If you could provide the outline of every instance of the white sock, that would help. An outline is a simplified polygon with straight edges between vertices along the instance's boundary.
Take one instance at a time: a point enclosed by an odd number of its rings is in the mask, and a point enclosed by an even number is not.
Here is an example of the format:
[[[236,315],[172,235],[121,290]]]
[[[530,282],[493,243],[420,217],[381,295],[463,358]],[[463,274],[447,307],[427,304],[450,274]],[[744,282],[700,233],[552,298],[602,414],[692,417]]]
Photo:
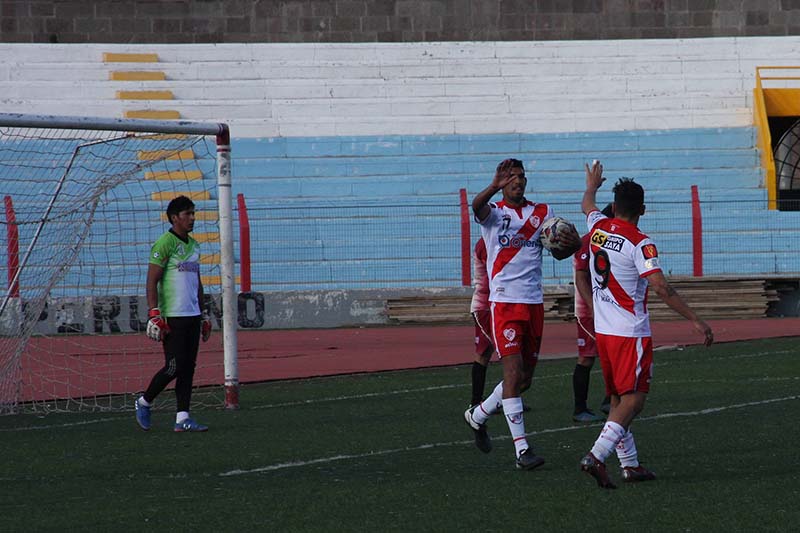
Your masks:
[[[144,406],[145,407],[150,407],[151,404],[144,399],[144,396],[141,396],[138,401],[140,405]]]
[[[608,421],[604,426],[593,446],[590,452],[600,461],[604,463],[606,459],[615,449],[620,440],[624,437],[626,430],[616,422]]]
[[[479,424],[484,424],[488,418],[500,408],[502,400],[503,382],[501,381],[487,398],[473,410],[473,420]]]
[[[616,446],[616,453],[622,467],[639,467],[638,454],[632,432],[628,430]]]
[[[179,412],[177,412],[176,417],[176,424],[180,424],[181,423],[185,420],[189,418],[189,412],[183,411]]]
[[[517,458],[525,450],[529,447],[525,434],[525,430],[523,412],[523,403],[521,397],[502,399],[502,404],[507,423],[510,430],[515,447]]]

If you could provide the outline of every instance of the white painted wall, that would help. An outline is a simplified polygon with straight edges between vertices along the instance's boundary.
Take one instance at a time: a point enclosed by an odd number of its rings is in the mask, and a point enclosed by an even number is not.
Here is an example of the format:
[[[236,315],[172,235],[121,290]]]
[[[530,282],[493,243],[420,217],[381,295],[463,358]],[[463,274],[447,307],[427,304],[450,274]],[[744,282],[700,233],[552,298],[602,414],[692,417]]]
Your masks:
[[[752,92],[756,65],[800,65],[800,36],[661,40],[427,43],[153,45],[0,44],[0,112],[120,117],[127,109],[175,109],[188,120],[229,122],[236,137],[527,133],[744,126],[752,123]],[[107,80],[112,70],[161,70],[167,74],[167,82],[114,82]],[[116,90],[171,89],[176,97],[171,101],[117,101]],[[159,64],[103,64],[103,52],[158,53]]]

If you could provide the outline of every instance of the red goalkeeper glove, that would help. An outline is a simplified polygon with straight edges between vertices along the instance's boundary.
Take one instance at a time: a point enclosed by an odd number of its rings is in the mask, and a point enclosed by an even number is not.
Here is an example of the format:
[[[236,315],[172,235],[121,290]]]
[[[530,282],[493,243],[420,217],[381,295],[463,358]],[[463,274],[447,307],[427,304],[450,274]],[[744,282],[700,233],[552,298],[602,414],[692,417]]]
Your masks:
[[[158,308],[153,308],[149,310],[148,317],[149,315],[146,332],[149,338],[155,341],[162,341],[170,331],[170,329],[165,319],[162,317]]]
[[[201,337],[204,342],[208,341],[211,335],[212,325],[210,317],[207,311],[204,311],[202,316],[201,333]]]

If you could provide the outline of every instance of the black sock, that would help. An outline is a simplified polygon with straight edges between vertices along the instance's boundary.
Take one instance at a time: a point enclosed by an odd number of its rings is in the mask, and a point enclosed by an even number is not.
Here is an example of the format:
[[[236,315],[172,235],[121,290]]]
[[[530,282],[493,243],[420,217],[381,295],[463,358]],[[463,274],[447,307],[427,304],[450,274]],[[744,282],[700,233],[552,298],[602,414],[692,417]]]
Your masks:
[[[482,402],[486,378],[487,367],[473,361],[471,374],[472,380],[472,395],[470,405],[475,405]]]
[[[573,373],[573,384],[575,408],[575,414],[582,412],[587,410],[587,402],[590,374],[591,368],[578,364],[577,363]]]

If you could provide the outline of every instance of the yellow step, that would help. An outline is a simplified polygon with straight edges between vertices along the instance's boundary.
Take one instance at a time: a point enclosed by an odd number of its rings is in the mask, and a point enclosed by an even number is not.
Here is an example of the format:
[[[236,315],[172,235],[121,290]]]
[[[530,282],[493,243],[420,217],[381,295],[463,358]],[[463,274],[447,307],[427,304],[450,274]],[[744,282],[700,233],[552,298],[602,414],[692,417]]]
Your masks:
[[[116,91],[116,99],[127,100],[173,100],[174,98],[172,91],[166,90],[145,90],[141,91]]]
[[[166,73],[159,71],[114,71],[109,73],[109,79],[112,81],[162,81],[166,80]]]
[[[217,275],[201,275],[201,281],[204,286],[221,285],[221,276]],[[240,285],[240,276],[236,275],[235,278],[235,283]]]
[[[152,119],[155,120],[164,120],[179,119],[181,116],[179,111],[171,110],[130,110],[124,112],[124,118]]]
[[[155,53],[103,53],[103,61],[107,63],[118,62],[130,62],[137,63],[158,62],[158,55]]]
[[[173,171],[151,171],[145,172],[145,180],[198,180],[203,178],[202,172],[198,170],[185,171],[181,170],[177,170]]]
[[[218,265],[220,262],[220,253],[214,253],[212,254],[201,254],[200,259],[200,264],[211,264]]]
[[[195,159],[194,153],[190,148],[185,150],[178,151],[166,150],[144,151],[139,151],[137,155],[139,160],[161,160],[165,159],[170,160],[191,160]]]
[[[210,193],[207,191],[162,191],[151,193],[151,200],[158,201],[169,201],[178,196],[185,196],[193,200],[206,200],[210,199]]]
[[[217,212],[213,211],[196,211],[195,215],[195,219],[199,221],[217,221],[219,216]],[[166,213],[161,213],[161,220],[165,222],[167,221],[167,217]]]
[[[195,240],[199,243],[214,242],[216,243],[219,242],[219,232],[193,232],[192,235]]]

